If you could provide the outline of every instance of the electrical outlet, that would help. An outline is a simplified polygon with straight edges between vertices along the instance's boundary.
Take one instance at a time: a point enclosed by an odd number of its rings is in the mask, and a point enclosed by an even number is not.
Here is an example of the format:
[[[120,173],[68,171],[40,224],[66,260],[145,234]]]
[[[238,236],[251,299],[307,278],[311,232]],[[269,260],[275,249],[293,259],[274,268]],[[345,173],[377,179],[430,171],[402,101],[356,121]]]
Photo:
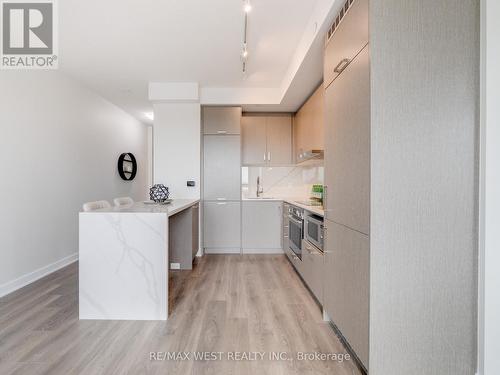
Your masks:
[[[170,269],[175,270],[180,270],[180,263],[170,263]]]

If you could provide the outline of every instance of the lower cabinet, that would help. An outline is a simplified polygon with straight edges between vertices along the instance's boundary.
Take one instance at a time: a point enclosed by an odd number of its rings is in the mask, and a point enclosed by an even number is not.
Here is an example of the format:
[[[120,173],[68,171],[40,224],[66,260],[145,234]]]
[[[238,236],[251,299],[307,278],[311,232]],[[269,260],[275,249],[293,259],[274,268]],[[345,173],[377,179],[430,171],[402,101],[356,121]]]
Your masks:
[[[282,228],[282,248],[285,253],[289,248],[289,221],[288,214],[289,204],[287,203],[283,203]]]
[[[289,248],[288,247],[285,251],[285,253],[288,258],[292,264],[295,268],[298,273],[303,277],[303,263],[293,251]]]
[[[369,334],[369,282],[370,266],[369,236],[330,221],[326,220],[324,225],[328,228],[325,235],[324,298],[324,307],[329,316],[341,332],[366,368],[368,368]]]
[[[200,247],[200,236],[199,232],[200,214],[200,208],[198,203],[191,208],[192,216],[192,259],[194,259],[198,252]]]
[[[302,271],[301,275],[307,285],[318,301],[323,305],[323,284],[324,262],[324,257],[323,252],[303,239],[302,262]]]
[[[206,253],[239,253],[241,248],[241,201],[225,202],[216,202],[204,201],[204,247]]]
[[[191,207],[180,212],[170,217],[169,218],[169,264],[177,263],[179,268],[183,270],[188,270],[192,269],[193,260],[197,253],[199,248],[199,205],[196,204]]]
[[[252,200],[242,202],[242,247],[244,253],[274,253],[282,251],[282,201],[276,201]]]

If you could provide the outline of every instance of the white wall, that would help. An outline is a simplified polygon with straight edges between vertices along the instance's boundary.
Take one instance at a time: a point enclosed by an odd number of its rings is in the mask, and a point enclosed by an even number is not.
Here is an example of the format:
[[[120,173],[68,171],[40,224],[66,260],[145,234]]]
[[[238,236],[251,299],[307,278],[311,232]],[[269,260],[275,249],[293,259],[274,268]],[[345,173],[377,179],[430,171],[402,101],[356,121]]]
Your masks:
[[[480,225],[479,285],[478,366],[480,375],[494,375],[500,373],[500,298],[500,238],[498,234],[498,227],[500,220],[500,170],[499,166],[500,154],[500,109],[498,103],[500,96],[500,72],[498,68],[500,64],[500,24],[498,20],[500,13],[500,2],[496,0],[483,0],[482,4],[482,124],[481,135],[481,192]]]
[[[146,127],[120,109],[58,72],[52,71],[0,71],[0,159],[2,163],[0,175],[0,196],[2,201],[0,215],[0,295],[5,294],[27,282],[75,259],[78,251],[78,213],[83,202],[101,199],[111,200],[117,196],[130,196],[137,200],[146,198],[147,172],[147,132]],[[121,152],[133,152],[138,160],[138,173],[134,182],[124,182],[117,174],[117,159]]]
[[[172,198],[200,198],[200,185],[201,155],[200,151],[201,135],[200,103],[154,103],[154,181],[168,186]],[[187,187],[187,180],[195,180],[196,187]]]

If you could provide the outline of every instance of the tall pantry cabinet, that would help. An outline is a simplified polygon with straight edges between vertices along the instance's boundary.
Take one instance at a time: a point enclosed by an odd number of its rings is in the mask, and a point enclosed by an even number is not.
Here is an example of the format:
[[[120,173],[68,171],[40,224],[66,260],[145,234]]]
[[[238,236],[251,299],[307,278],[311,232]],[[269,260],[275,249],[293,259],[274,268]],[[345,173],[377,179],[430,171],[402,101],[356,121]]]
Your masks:
[[[330,32],[325,51],[324,75],[325,99],[325,259],[324,288],[324,309],[358,357],[364,367],[368,368],[369,339],[369,287],[370,241],[369,237],[370,207],[370,58],[368,24],[368,0],[348,0],[340,15],[339,20]]]
[[[346,0],[328,33],[325,49],[324,74],[326,120],[325,153],[326,226],[324,290],[324,310],[363,365],[373,375],[414,374],[469,375],[477,372],[477,261],[478,257],[477,230],[479,152],[478,148],[480,79],[480,2],[448,0],[433,2],[417,0]]]
[[[204,107],[202,113],[203,135],[203,205],[204,229],[203,234],[204,252],[209,253],[240,253],[241,249],[241,142],[240,133],[241,107]]]

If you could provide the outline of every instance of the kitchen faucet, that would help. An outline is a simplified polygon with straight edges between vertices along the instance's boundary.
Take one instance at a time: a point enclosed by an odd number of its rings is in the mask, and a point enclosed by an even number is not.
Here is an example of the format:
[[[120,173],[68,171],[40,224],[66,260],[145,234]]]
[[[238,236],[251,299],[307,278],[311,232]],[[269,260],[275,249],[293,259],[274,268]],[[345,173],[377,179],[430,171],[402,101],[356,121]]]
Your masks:
[[[260,184],[260,176],[257,176],[257,185],[256,196],[259,197],[260,197],[260,196],[263,192],[263,188]]]

